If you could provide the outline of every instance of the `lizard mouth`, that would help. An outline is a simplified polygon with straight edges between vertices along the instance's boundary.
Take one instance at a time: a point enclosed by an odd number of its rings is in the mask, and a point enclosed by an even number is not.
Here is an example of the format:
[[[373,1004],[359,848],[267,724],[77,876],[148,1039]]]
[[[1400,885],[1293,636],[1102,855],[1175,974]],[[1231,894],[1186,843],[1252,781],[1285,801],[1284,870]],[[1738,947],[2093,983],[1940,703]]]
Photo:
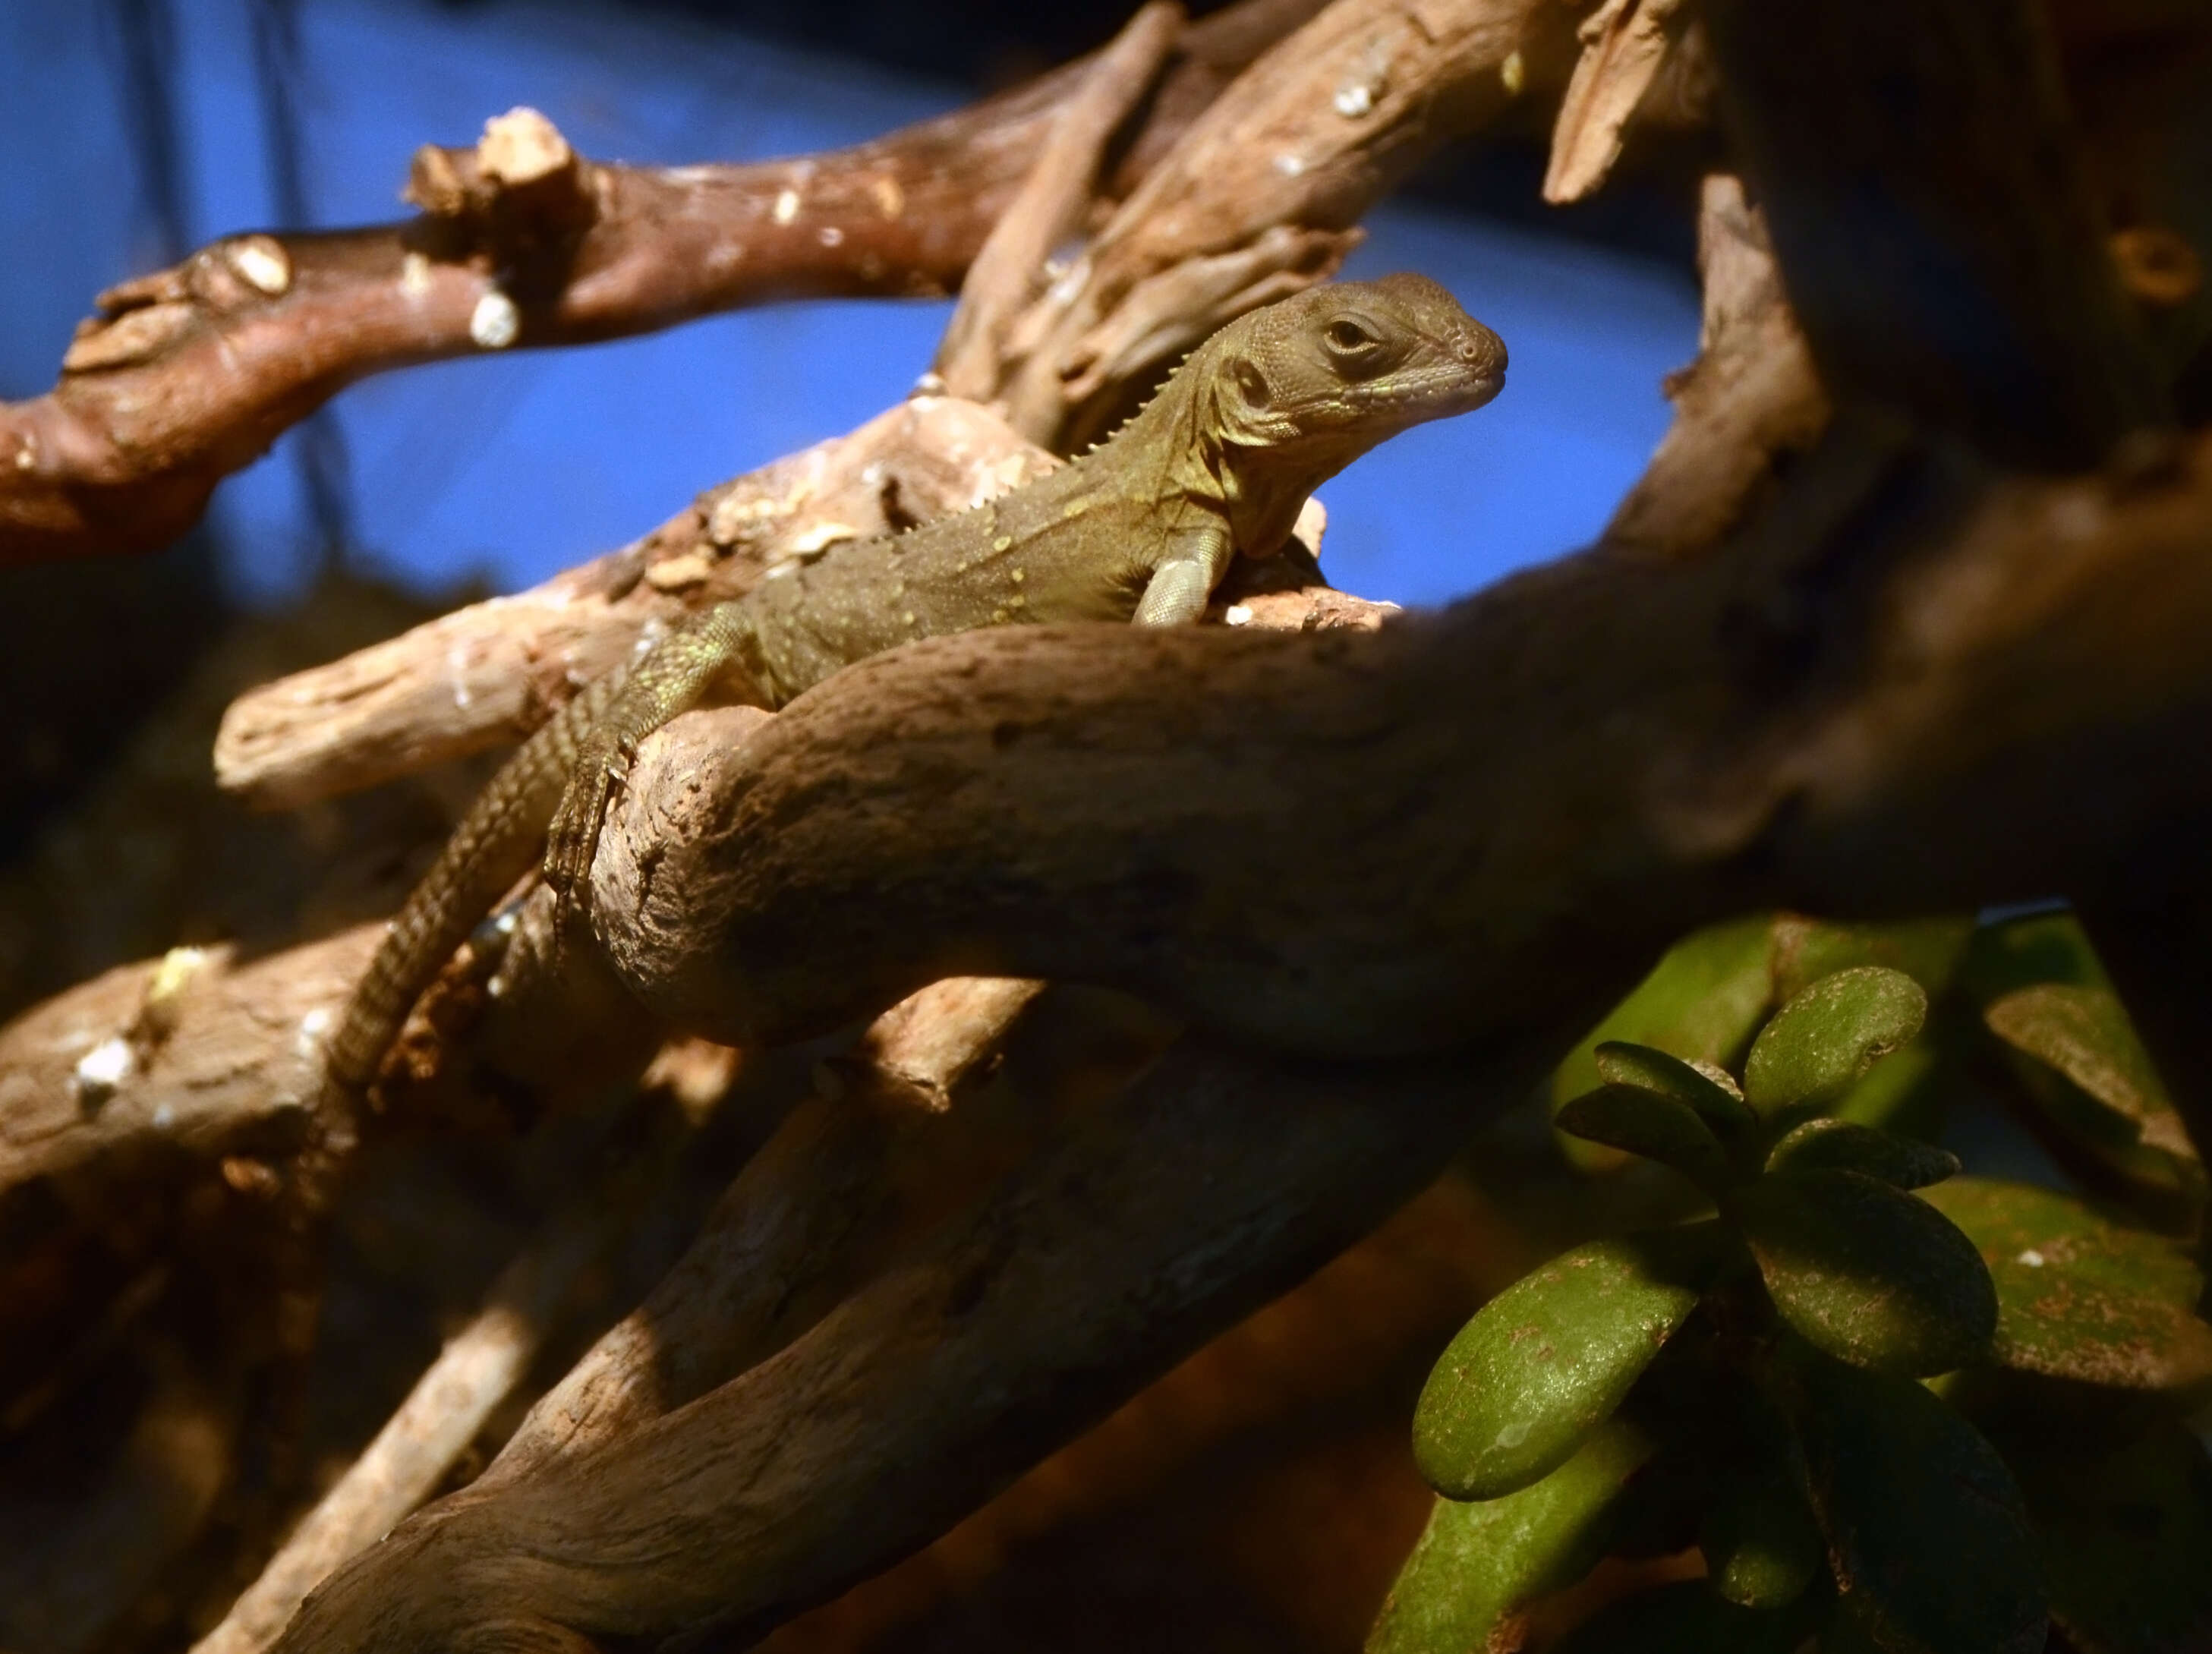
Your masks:
[[[1364,411],[1387,412],[1398,410],[1425,419],[1473,410],[1494,398],[1503,388],[1506,378],[1502,368],[1474,374],[1455,368],[1401,379],[1389,385],[1356,387],[1348,399]]]

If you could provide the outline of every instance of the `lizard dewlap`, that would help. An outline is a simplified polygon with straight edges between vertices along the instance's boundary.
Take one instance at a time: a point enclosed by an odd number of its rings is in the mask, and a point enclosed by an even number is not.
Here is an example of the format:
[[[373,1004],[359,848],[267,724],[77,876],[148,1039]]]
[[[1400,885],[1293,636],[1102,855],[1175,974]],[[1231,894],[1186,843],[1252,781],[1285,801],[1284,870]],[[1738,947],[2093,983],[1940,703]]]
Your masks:
[[[585,879],[607,800],[642,738],[720,688],[776,708],[849,663],[916,639],[994,625],[1097,620],[1164,625],[1194,623],[1235,556],[1280,551],[1310,493],[1353,460],[1401,429],[1482,406],[1503,388],[1504,344],[1429,278],[1404,273],[1374,281],[1317,287],[1231,321],[1198,348],[1139,413],[1091,452],[999,499],[896,535],[842,543],[779,563],[746,595],[701,611],[675,628],[629,668],[592,684],[526,744],[491,781],[398,916],[347,1006],[325,1058],[329,1082],[349,1092],[368,1085],[418,994],[483,915],[544,850],[546,876],[565,893]]]

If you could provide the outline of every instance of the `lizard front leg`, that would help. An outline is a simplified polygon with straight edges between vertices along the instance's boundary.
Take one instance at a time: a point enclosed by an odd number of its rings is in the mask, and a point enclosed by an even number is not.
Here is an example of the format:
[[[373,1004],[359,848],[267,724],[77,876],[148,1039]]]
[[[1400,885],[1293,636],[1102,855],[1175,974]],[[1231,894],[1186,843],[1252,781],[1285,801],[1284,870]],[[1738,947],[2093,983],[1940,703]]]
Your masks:
[[[1212,590],[1233,561],[1234,549],[1225,525],[1210,520],[1200,525],[1178,530],[1170,537],[1167,550],[1156,565],[1132,618],[1133,624],[1159,626],[1188,624],[1202,617]]]
[[[559,897],[562,928],[570,916],[595,854],[607,805],[625,776],[644,737],[701,702],[710,688],[739,662],[742,640],[750,635],[750,623],[740,602],[729,602],[686,618],[653,646],[629,672],[603,714],[580,733],[564,791],[548,830],[542,874]]]

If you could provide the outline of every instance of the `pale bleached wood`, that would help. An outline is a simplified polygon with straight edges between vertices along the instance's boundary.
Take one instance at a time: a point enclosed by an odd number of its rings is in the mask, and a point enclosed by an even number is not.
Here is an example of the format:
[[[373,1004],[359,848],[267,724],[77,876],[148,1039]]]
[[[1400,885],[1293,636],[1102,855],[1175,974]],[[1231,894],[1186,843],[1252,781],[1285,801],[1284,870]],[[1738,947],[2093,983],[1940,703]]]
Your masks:
[[[218,784],[259,808],[290,807],[524,736],[583,684],[619,665],[647,629],[695,607],[743,593],[776,556],[840,538],[860,538],[965,508],[1043,472],[1054,461],[1023,441],[988,410],[954,398],[929,397],[902,403],[855,429],[721,485],[644,538],[520,594],[472,605],[334,662],[263,685],[239,698],[227,712],[214,754]]]

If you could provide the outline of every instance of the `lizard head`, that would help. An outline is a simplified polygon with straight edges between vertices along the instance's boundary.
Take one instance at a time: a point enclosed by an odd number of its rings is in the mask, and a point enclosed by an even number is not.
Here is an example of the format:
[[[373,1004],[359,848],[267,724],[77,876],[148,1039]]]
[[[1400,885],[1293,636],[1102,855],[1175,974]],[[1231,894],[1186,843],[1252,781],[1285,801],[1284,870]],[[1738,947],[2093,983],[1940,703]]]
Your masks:
[[[1445,289],[1425,277],[1402,272],[1375,281],[1319,286],[1246,315],[1218,334],[1217,416],[1222,436],[1231,447],[1297,471],[1310,488],[1387,438],[1413,425],[1473,410],[1495,398],[1504,383],[1508,353],[1499,336],[1468,314]]]

